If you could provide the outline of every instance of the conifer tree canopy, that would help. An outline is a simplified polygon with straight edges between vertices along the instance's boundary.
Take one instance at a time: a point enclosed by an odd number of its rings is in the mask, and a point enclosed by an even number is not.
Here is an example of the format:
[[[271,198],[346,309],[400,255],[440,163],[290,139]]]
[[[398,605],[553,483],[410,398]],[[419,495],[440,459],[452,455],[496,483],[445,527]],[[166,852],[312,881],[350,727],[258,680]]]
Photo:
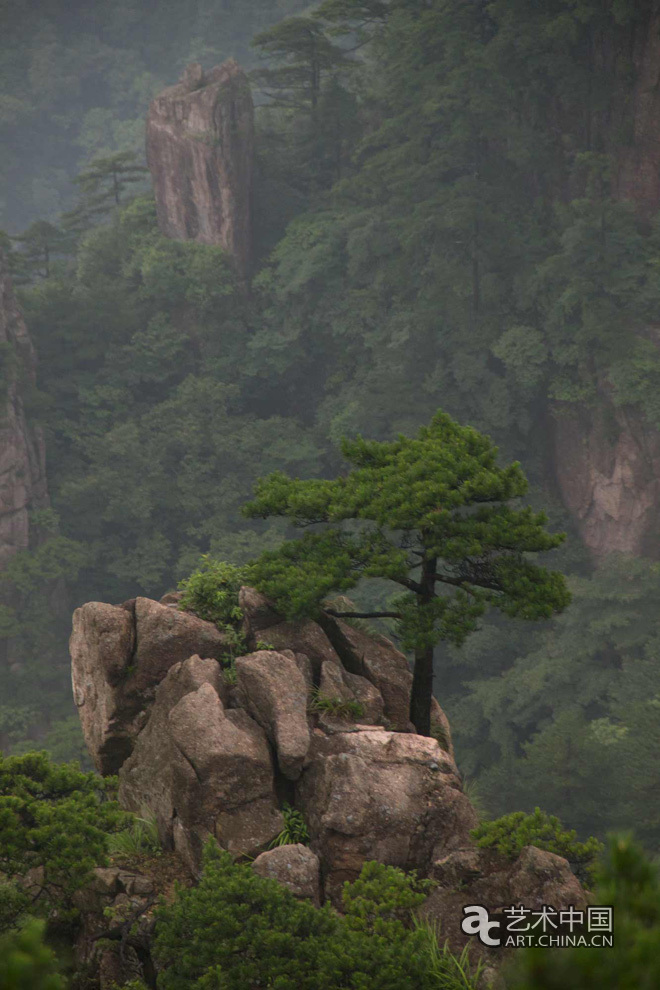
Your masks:
[[[512,617],[539,620],[564,609],[571,599],[563,576],[531,562],[527,554],[552,550],[564,541],[564,534],[550,534],[545,528],[547,517],[527,507],[514,508],[510,503],[527,493],[527,480],[518,462],[500,468],[497,463],[497,447],[476,429],[460,425],[440,411],[413,439],[400,434],[395,441],[343,440],[342,453],[352,468],[334,480],[297,480],[277,472],[261,481],[245,511],[249,517],[284,516],[298,527],[314,527],[302,536],[262,555],[253,566],[253,582],[291,618],[315,616],[329,594],[349,591],[364,577],[385,578],[405,589],[382,611],[331,614],[394,619],[404,648],[414,652],[415,664],[410,716],[419,733],[429,735],[433,678],[433,647],[444,639],[460,644],[477,626],[478,619],[491,606]]]

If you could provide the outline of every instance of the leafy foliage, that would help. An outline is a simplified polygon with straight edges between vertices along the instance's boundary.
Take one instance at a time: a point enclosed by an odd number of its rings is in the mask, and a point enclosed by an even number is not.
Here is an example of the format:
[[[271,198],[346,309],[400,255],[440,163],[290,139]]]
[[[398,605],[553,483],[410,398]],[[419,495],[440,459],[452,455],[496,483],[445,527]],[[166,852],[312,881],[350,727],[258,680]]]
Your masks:
[[[613,943],[611,948],[527,949],[518,954],[514,970],[506,980],[513,990],[548,990],[562,986],[570,986],[572,990],[584,990],[596,986],[605,990],[635,990],[640,987],[655,985],[660,977],[660,883],[657,866],[653,865],[638,845],[625,836],[611,837],[598,877],[598,884],[594,895],[596,904],[613,905]]]
[[[352,699],[346,699],[321,695],[316,691],[310,704],[311,711],[319,713],[324,713],[338,717],[347,717],[357,719],[364,715],[364,709],[362,705],[359,701]]]
[[[592,874],[597,860],[603,850],[603,845],[593,836],[583,843],[578,841],[576,832],[572,830],[564,830],[558,818],[543,812],[537,807],[532,815],[527,815],[523,812],[516,812],[491,821],[481,823],[471,834],[481,848],[492,848],[514,860],[526,845],[533,845],[566,858],[573,869],[583,881],[587,881]]]
[[[70,908],[72,894],[84,884],[94,867],[106,862],[108,834],[120,828],[126,818],[115,802],[106,798],[113,785],[112,779],[102,780],[92,773],[82,773],[72,765],[53,765],[43,753],[34,753],[20,757],[0,757],[0,870],[3,886],[2,907],[0,913],[0,932],[13,926],[26,911],[46,913],[56,906],[61,920]],[[25,878],[29,871],[36,871],[28,883]]]
[[[316,910],[309,902],[298,902],[282,884],[256,876],[249,865],[235,865],[228,854],[209,844],[205,852],[204,871],[198,887],[179,890],[173,903],[159,907],[155,950],[160,968],[159,985],[165,990],[178,990],[192,986],[242,988],[248,985],[273,984],[284,990],[350,990],[408,990],[412,985],[421,990],[462,990],[476,986],[476,981],[446,978],[452,965],[446,953],[446,965],[438,967],[437,943],[433,960],[429,946],[429,932],[411,925],[411,914],[424,900],[430,883],[378,863],[366,863],[358,880],[343,889],[343,918],[328,906]]]
[[[518,463],[500,469],[492,442],[472,428],[459,426],[447,414],[439,413],[412,440],[401,435],[394,442],[343,441],[342,452],[352,466],[350,471],[334,480],[298,481],[277,472],[258,484],[255,498],[246,508],[247,516],[285,516],[298,526],[325,522],[329,527],[262,555],[251,567],[252,581],[290,617],[315,616],[327,595],[355,587],[362,577],[384,578],[406,589],[387,611],[368,613],[372,617],[393,617],[404,647],[415,651],[415,672],[410,715],[419,732],[429,735],[433,646],[445,639],[461,644],[490,605],[509,616],[530,619],[547,618],[567,605],[570,599],[563,577],[531,563],[524,555],[529,551],[547,551],[561,544],[564,534],[553,536],[543,528],[547,517],[528,508],[514,509],[507,503],[527,492],[527,482]],[[345,531],[337,525],[346,520],[367,524]]]
[[[44,923],[33,919],[17,932],[6,934],[0,938],[0,986],[5,990],[64,990],[65,984],[63,977],[58,974],[58,966],[52,950],[43,941]]]
[[[184,610],[193,612],[201,618],[215,623],[219,628],[234,627],[242,620],[243,614],[238,603],[238,593],[245,580],[245,572],[240,568],[223,561],[212,558],[206,553],[202,557],[199,569],[180,582],[179,587],[184,592],[178,607]]]
[[[271,844],[271,848],[292,844],[300,843],[306,845],[309,843],[310,835],[303,814],[297,809],[285,802],[282,807],[282,813],[284,820],[284,827]]]

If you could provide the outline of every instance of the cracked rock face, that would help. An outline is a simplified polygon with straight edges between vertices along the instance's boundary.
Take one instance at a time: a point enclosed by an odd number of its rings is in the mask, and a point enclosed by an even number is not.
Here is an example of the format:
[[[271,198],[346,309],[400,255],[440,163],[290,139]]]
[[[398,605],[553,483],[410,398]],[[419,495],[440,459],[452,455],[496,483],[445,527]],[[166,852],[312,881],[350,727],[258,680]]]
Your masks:
[[[330,735],[316,729],[308,763],[300,783],[298,798],[313,838],[312,847],[320,854],[326,896],[339,906],[343,882],[356,879],[365,861],[376,860],[408,870],[425,870],[436,855],[469,841],[469,831],[476,826],[478,819],[469,801],[462,792],[457,768],[447,753],[441,750],[436,740],[412,734],[387,731],[380,727],[361,726],[361,731],[336,732]]]
[[[264,730],[242,710],[226,710],[221,697],[225,692],[220,665],[214,660],[194,657],[172,667],[156,692],[156,699],[147,724],[139,736],[133,752],[120,771],[119,799],[123,807],[143,817],[156,819],[162,841],[177,850],[193,872],[198,868],[204,843],[212,836],[234,854],[256,855],[282,830],[283,820],[275,799],[273,762]]]
[[[189,65],[179,83],[164,90],[151,103],[147,117],[146,132],[147,160],[153,181],[160,229],[167,237],[222,246],[234,256],[239,270],[244,273],[248,270],[251,248],[251,200],[254,146],[254,112],[250,87],[246,75],[234,59],[205,73],[199,64]]]
[[[431,877],[438,883],[422,909],[422,914],[433,922],[441,924],[443,936],[447,938],[452,951],[460,952],[467,943],[480,954],[485,950],[461,931],[462,908],[467,905],[482,904],[498,910],[506,906],[523,904],[529,910],[540,911],[545,904],[559,910],[567,910],[571,905],[583,911],[587,902],[587,895],[564,858],[532,846],[526,846],[515,860],[509,860],[491,851],[473,846],[455,850],[436,859],[431,870]],[[497,956],[502,950],[494,949],[487,952]]]
[[[544,898],[576,899],[580,889],[565,860],[531,849],[513,865],[478,849],[469,835],[479,820],[463,789],[452,751],[449,724],[435,700],[432,717],[437,739],[411,733],[407,717],[411,676],[406,659],[390,642],[323,615],[321,622],[286,623],[260,594],[247,587],[240,592],[247,642],[269,645],[234,661],[235,677],[230,675],[227,639],[215,626],[177,609],[177,599],[160,604],[143,598],[118,606],[91,602],[76,611],[71,642],[74,692],[88,746],[101,773],[119,773],[119,801],[125,809],[156,822],[164,847],[176,850],[192,874],[199,870],[204,845],[211,837],[234,855],[255,858],[253,869],[286,885],[296,896],[340,906],[343,882],[356,880],[365,861],[374,860],[436,878],[440,886],[428,903],[444,927],[461,916],[455,891],[475,883],[472,902],[501,906],[500,897],[532,906]],[[301,812],[309,834],[309,846],[292,844],[270,849],[285,827],[285,802]],[[339,704],[320,710],[311,703],[315,693]],[[343,702],[360,701],[363,714],[352,718]]]
[[[74,612],[70,645],[73,693],[87,746],[97,769],[104,774],[115,774],[129,755],[153,702],[155,689],[171,667],[197,653],[215,659],[227,653],[227,638],[213,624],[147,599],[139,598],[122,606],[93,602],[86,604]]]
[[[28,548],[30,541],[28,514],[31,509],[45,508],[48,504],[45,469],[45,449],[41,429],[28,423],[24,407],[22,381],[29,386],[35,384],[36,362],[34,350],[14,294],[4,254],[0,250],[0,344],[5,352],[5,383],[0,398],[2,405],[0,429],[0,570],[18,551]]]
[[[294,659],[274,651],[261,651],[236,660],[238,696],[242,706],[262,727],[275,747],[279,766],[285,777],[295,781],[300,775],[311,742],[307,716],[308,690],[305,678]]]
[[[584,543],[597,559],[614,552],[658,557],[660,553],[658,531],[660,496],[660,434],[646,423],[639,412],[611,405],[607,389],[603,385],[600,409],[580,408],[579,415],[558,407],[555,414],[554,436],[557,479],[564,503],[572,514]]]

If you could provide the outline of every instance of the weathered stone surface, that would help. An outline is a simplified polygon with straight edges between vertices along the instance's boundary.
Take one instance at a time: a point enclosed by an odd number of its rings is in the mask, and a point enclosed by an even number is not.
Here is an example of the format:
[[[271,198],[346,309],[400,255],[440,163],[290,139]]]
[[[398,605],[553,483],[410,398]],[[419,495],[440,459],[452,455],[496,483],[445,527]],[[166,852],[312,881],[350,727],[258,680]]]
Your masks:
[[[613,405],[603,384],[599,407],[572,409],[556,406],[554,433],[556,475],[564,503],[573,517],[585,545],[598,557],[614,552],[657,556],[660,549],[660,434],[645,423],[641,413]]]
[[[307,717],[308,687],[295,659],[274,651],[260,651],[236,660],[238,698],[240,703],[266,732],[267,736],[275,744],[279,766],[283,774],[294,781],[299,777],[309,748],[310,738]]]
[[[247,272],[251,251],[251,199],[254,147],[254,112],[250,87],[246,75],[234,60],[230,60],[206,73],[196,64],[188,67],[179,83],[166,89],[153,100],[148,111],[146,130],[147,160],[153,181],[160,229],[167,237],[222,246],[234,256],[241,272]]]
[[[162,681],[170,667],[194,654],[215,659],[222,658],[228,651],[227,638],[213,623],[205,621],[190,613],[179,611],[149,599],[138,597],[135,602],[136,640],[135,659],[135,669],[127,686],[127,691],[141,694],[147,692]]]
[[[361,700],[369,717],[376,719],[384,708],[376,680],[389,691],[390,712],[403,720],[411,675],[401,654],[381,636],[374,642],[350,626],[335,639],[352,670],[346,669],[318,624],[276,622],[260,635],[289,629],[292,637],[282,651],[262,650],[236,660],[236,683],[230,686],[216,658],[196,654],[175,662],[176,652],[189,648],[192,640],[224,653],[224,641],[212,626],[166,605],[139,599],[115,607],[92,602],[76,612],[72,642],[74,689],[90,746],[103,768],[119,762],[117,747],[122,740],[134,748],[119,770],[119,798],[123,808],[156,820],[162,844],[175,850],[191,875],[199,871],[203,846],[212,836],[234,855],[258,857],[254,868],[316,903],[326,898],[339,907],[343,882],[355,879],[367,859],[432,874],[439,885],[426,906],[457,949],[466,941],[460,930],[461,906],[481,902],[494,909],[513,903],[562,905],[583,903],[583,895],[565,860],[528,847],[514,864],[475,846],[469,835],[478,817],[461,788],[445,715],[434,700],[431,719],[443,741],[320,713],[309,728],[308,705],[314,684],[328,697]],[[100,913],[110,900],[114,911],[128,910],[133,900],[152,896],[150,882],[138,874],[100,870],[82,896],[81,907]],[[290,801],[303,813],[311,836],[311,848],[288,846],[264,853],[285,824],[277,801]],[[266,604],[252,596],[249,606],[270,619]],[[275,773],[273,748],[283,775]],[[355,672],[358,661],[369,678]]]
[[[412,683],[412,674],[406,657],[396,649],[392,643],[383,636],[369,634],[348,624],[340,619],[336,619],[324,613],[320,621],[324,630],[339,656],[344,667],[350,672],[366,678],[379,690],[384,702],[384,715],[397,731],[410,731],[412,727],[409,718],[410,694]]]
[[[297,843],[278,847],[263,853],[254,860],[252,867],[257,874],[265,878],[276,880],[288,888],[298,898],[311,900],[317,908],[320,904],[320,860],[307,846]]]
[[[30,545],[28,514],[30,510],[48,506],[43,435],[41,428],[27,422],[23,400],[23,389],[35,385],[36,371],[36,356],[24,320],[14,294],[5,256],[0,249],[0,346],[6,350],[7,379],[2,401],[0,420],[0,570],[3,570],[14,554]]]
[[[139,727],[134,706],[127,705],[124,692],[135,645],[134,621],[130,613],[123,608],[91,601],[74,612],[72,634],[70,640],[73,696],[77,707],[86,744],[96,767],[103,774],[114,774],[129,754]]]
[[[454,749],[449,721],[444,711],[434,697],[431,699],[431,732],[438,742],[441,748],[448,752],[452,759],[455,759]]]
[[[523,905],[534,912],[547,904],[560,911],[573,905],[582,910],[586,903],[586,894],[565,859],[532,846],[525,847],[515,861],[511,861],[490,850],[481,850],[472,845],[452,851],[436,860],[430,874],[439,884],[422,907],[422,915],[438,923],[452,950],[460,951],[464,945],[470,944],[472,949],[484,953],[484,947],[463,933],[460,926],[464,905],[481,904],[494,911],[513,905]],[[489,950],[495,955],[502,954],[500,949]]]
[[[362,706],[363,712],[359,718],[361,722],[368,724],[380,724],[384,709],[383,700],[377,688],[365,678],[347,671],[337,665],[326,662],[321,667],[321,676],[318,691],[319,697],[328,698],[337,698],[343,701],[356,701]]]
[[[172,607],[178,607],[179,603],[183,597],[183,592],[177,591],[173,591],[165,594],[158,602],[162,605],[166,605]]]
[[[280,622],[275,625],[264,628],[253,638],[248,640],[252,649],[256,646],[256,639],[261,640],[273,649],[280,651],[286,649],[305,655],[311,663],[314,680],[317,684],[320,677],[321,666],[325,661],[340,666],[341,662],[338,655],[321,626],[310,620],[295,622]]]
[[[335,904],[339,902],[343,881],[356,879],[365,860],[373,859],[406,869],[423,869],[442,853],[469,843],[469,830],[477,824],[477,817],[469,801],[461,791],[459,777],[455,765],[434,739],[375,729],[340,733],[329,736],[318,730],[314,733],[309,760],[297,789],[297,803],[303,811],[312,837],[312,847],[321,858],[326,894]]]
[[[270,627],[284,621],[284,617],[278,613],[273,603],[257,590],[248,586],[244,586],[240,588],[238,597],[239,605],[243,613],[246,625],[245,631],[247,636],[258,638],[257,634]]]
[[[134,741],[144,724],[153,701],[155,690],[171,667],[199,653],[211,658],[222,656],[226,649],[226,637],[211,623],[144,598],[139,598],[123,606],[113,606],[102,603],[89,603],[74,612],[72,636],[70,640],[73,691],[87,745],[97,768],[104,774],[115,774],[131,752]],[[223,684],[216,661],[213,666],[218,672],[216,688]]]
[[[262,850],[281,830],[283,821],[275,801],[271,755],[264,732],[243,710],[226,711],[219,695],[224,690],[217,662],[193,657],[195,664],[188,661],[171,668],[158,690],[151,715],[136,744],[135,749],[120,771],[120,799],[122,806],[142,816],[156,818],[162,842],[175,847],[192,871],[198,869],[204,843],[212,835],[233,853],[254,855]]]

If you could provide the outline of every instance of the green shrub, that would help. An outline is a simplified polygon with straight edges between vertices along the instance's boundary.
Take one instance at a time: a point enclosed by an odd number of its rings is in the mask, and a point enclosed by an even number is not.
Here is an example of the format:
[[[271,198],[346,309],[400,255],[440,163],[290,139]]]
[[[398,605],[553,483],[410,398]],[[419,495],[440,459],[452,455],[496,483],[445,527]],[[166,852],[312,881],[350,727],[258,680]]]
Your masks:
[[[182,610],[193,612],[201,618],[214,623],[223,630],[236,630],[242,621],[243,615],[238,603],[238,593],[241,587],[246,581],[246,570],[206,554],[202,556],[199,568],[187,578],[180,582],[179,587],[184,593],[179,605]]]
[[[596,867],[595,905],[612,905],[613,941],[612,947],[540,948],[525,949],[517,953],[506,983],[509,990],[596,990],[649,990],[660,986],[660,877],[657,866],[650,861],[641,848],[627,836],[610,838],[604,859]]]
[[[456,954],[451,951],[446,941],[441,944],[437,927],[427,921],[416,922],[418,928],[423,932],[426,939],[430,973],[434,990],[482,990],[481,976],[485,968],[484,963],[478,959],[473,965],[470,956],[470,947],[466,946],[460,954]]]
[[[112,779],[103,779],[92,773],[83,773],[74,766],[52,764],[45,753],[32,753],[24,756],[0,757],[0,872],[5,886],[0,902],[0,932],[14,925],[26,910],[48,912],[57,906],[59,919],[64,920],[73,893],[87,882],[93,868],[106,862],[108,835],[125,825],[126,815],[106,796],[116,782]],[[43,869],[39,896],[35,902],[19,883],[27,872],[39,867]]]
[[[361,718],[364,714],[364,709],[361,703],[355,700],[346,700],[336,697],[330,697],[321,695],[315,692],[310,705],[310,710],[319,713],[325,713],[335,717],[350,718]]]
[[[56,959],[52,951],[43,941],[44,927],[43,922],[32,919],[20,930],[7,935],[0,939],[0,987],[4,990],[64,990],[65,984],[62,976],[58,975]]]
[[[270,848],[291,844],[301,843],[307,845],[310,839],[309,832],[302,813],[285,802],[282,808],[282,812],[285,824],[283,829],[273,841]]]
[[[432,970],[428,934],[412,924],[412,911],[422,903],[428,883],[377,863],[366,864],[357,882],[344,886],[344,917],[327,906],[317,910],[309,902],[299,901],[281,884],[257,876],[250,866],[233,864],[231,856],[210,843],[205,851],[203,875],[197,887],[177,890],[175,900],[158,908],[154,950],[159,970],[159,990],[243,990],[247,987],[272,987],[278,990],[413,990],[463,990],[465,983],[439,983]]]
[[[158,855],[161,851],[161,845],[157,825],[154,819],[144,819],[133,815],[128,827],[109,836],[108,845],[108,851],[111,856],[118,857],[132,858]]]
[[[512,859],[516,858],[525,846],[532,845],[564,857],[568,860],[573,870],[583,883],[589,882],[596,861],[604,847],[593,835],[584,843],[578,841],[576,832],[572,830],[564,830],[559,819],[542,811],[537,807],[533,815],[528,815],[523,812],[515,812],[491,821],[482,822],[471,834],[481,848],[493,848],[502,854]]]

